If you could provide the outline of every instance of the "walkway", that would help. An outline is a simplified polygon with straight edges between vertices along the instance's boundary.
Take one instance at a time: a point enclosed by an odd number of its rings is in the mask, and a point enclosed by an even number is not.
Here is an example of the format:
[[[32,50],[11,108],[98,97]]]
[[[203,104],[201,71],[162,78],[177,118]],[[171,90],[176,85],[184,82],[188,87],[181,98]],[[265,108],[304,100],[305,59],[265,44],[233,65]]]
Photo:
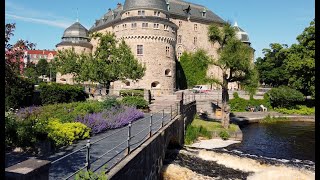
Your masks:
[[[91,170],[98,171],[102,170],[102,167],[106,164],[108,170],[122,159],[126,154],[126,149],[128,134],[128,125],[119,129],[110,130],[92,137],[90,140],[92,144],[90,149],[91,163]],[[85,165],[86,159],[86,146],[87,140],[82,140],[75,144],[67,147],[54,154],[47,157],[36,157],[39,159],[48,160],[52,162],[49,176],[49,180],[64,179]],[[130,145],[131,150],[132,150],[142,144],[149,136],[150,114],[145,114],[145,118],[144,118],[132,123],[131,133],[132,137]],[[12,153],[6,153],[6,167],[8,167],[29,158],[35,158],[29,155],[19,155]],[[153,134],[161,128],[162,110],[161,112],[153,113],[152,134]],[[164,116],[164,124],[169,123],[171,114],[165,113]],[[54,161],[67,154],[79,150],[79,151],[59,161],[55,162]],[[177,109],[173,108],[173,116],[177,116]],[[109,151],[110,153],[104,154]],[[103,138],[107,136],[110,137]]]

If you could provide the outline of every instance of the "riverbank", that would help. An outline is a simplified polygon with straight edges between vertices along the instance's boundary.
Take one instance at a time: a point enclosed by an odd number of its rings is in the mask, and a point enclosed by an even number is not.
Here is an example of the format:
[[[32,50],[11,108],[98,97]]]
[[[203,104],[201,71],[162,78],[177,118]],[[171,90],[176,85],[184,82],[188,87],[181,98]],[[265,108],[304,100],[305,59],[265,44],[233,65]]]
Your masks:
[[[272,111],[268,112],[235,112],[231,113],[230,122],[240,125],[248,124],[253,123],[257,123],[265,118],[269,116],[271,117],[280,118],[286,118],[291,119],[288,121],[292,121],[311,122],[315,122],[315,115],[308,116],[302,115],[292,115],[284,114]]]

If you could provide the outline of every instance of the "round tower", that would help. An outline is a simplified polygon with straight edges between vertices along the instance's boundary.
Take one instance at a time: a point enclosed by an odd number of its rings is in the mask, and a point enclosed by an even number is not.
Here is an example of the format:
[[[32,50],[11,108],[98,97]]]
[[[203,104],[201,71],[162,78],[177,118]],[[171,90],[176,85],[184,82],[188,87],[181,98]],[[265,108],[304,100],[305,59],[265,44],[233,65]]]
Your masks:
[[[249,45],[249,47],[251,43],[249,39],[248,33],[238,26],[237,22],[235,22],[234,26],[233,26],[235,30],[236,34],[236,37],[241,41],[244,43]]]
[[[140,63],[141,63],[146,67],[145,76],[137,82],[131,82],[130,80],[114,83],[114,89],[131,88],[142,88],[149,89],[156,95],[173,93],[175,86],[176,67],[175,56],[176,32],[178,27],[166,18],[169,14],[168,10],[168,6],[165,0],[126,0],[120,15],[121,20],[113,25],[113,31],[119,40],[124,40],[130,46],[133,53]]]
[[[92,45],[89,41],[89,39],[88,30],[78,22],[76,22],[73,24],[65,30],[62,37],[62,41],[56,45],[57,51],[62,50],[74,48],[75,52],[80,54],[81,53],[92,53]],[[61,73],[57,73],[56,78],[56,82],[59,83],[68,84],[72,84],[74,83],[72,74],[61,75]]]

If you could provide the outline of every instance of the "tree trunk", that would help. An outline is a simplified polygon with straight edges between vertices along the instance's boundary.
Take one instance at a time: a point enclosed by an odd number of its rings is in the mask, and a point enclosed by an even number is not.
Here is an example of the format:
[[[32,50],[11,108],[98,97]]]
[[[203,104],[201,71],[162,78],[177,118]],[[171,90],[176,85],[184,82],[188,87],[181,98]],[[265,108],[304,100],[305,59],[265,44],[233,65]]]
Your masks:
[[[106,90],[106,95],[108,95],[110,91],[109,87],[110,89],[110,83],[112,82],[108,81],[104,83]]]
[[[223,127],[226,129],[229,127],[229,122],[230,118],[229,120],[230,109],[228,105],[227,104],[229,100],[228,87],[227,75],[225,74],[223,74],[223,78],[222,95],[222,118],[221,122]]]

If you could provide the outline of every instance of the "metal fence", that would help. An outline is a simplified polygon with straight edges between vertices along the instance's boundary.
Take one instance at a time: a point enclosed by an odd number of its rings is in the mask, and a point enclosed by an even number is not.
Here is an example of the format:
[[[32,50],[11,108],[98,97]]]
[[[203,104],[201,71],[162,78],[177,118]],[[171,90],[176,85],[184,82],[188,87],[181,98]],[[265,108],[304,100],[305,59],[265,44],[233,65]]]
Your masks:
[[[52,179],[69,179],[73,177],[82,170],[91,170],[94,172],[104,170],[107,172],[111,169],[138,147],[171,121],[179,114],[180,108],[178,103],[152,114],[148,114],[143,118],[131,123],[131,121],[127,126],[114,130],[104,137],[94,140],[87,140],[87,143],[76,150],[61,157],[53,161],[49,176]],[[102,169],[107,163],[107,169]],[[69,170],[64,170],[67,166]],[[103,153],[100,149],[104,149]],[[101,153],[98,153],[99,149]]]

